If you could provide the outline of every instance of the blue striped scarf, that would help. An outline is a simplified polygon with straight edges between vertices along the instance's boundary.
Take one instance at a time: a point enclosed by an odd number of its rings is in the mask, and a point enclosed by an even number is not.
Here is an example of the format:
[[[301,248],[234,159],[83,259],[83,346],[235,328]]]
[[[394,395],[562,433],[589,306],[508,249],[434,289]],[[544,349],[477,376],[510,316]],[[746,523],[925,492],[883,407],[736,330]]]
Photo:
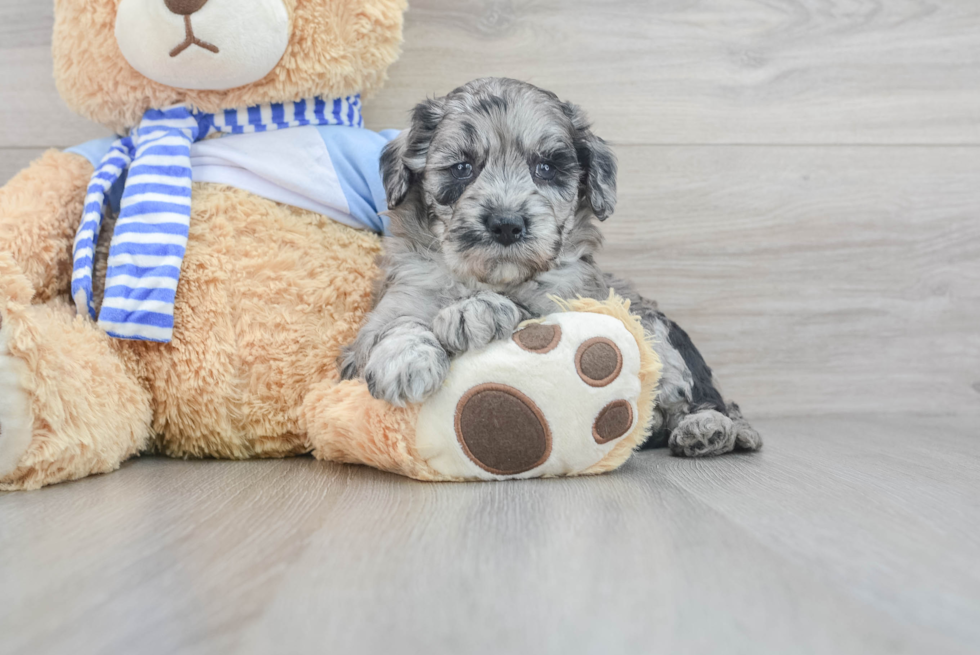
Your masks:
[[[289,103],[276,103],[212,114],[196,113],[184,104],[146,112],[139,126],[130,135],[116,141],[95,172],[88,187],[83,216],[74,244],[74,266],[71,290],[78,311],[96,318],[93,290],[94,254],[105,211],[107,193],[123,175],[127,175],[119,214],[110,246],[104,296],[97,322],[111,337],[169,343],[173,337],[175,296],[189,232],[192,196],[191,144],[214,133],[239,134],[277,130],[308,125],[337,125],[363,127],[359,95],[326,102],[320,98]]]

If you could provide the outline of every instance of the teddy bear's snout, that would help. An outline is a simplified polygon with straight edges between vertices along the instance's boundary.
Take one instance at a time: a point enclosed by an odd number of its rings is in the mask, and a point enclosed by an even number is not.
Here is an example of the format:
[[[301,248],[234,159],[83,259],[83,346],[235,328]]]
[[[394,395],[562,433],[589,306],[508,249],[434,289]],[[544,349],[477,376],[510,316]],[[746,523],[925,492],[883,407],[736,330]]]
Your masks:
[[[114,0],[118,5],[114,32],[121,53],[136,72],[162,85],[184,89],[219,91],[244,86],[261,80],[279,64],[293,34],[286,0]]]
[[[208,0],[164,0],[166,6],[172,13],[183,16],[188,16],[201,10],[207,4]]]

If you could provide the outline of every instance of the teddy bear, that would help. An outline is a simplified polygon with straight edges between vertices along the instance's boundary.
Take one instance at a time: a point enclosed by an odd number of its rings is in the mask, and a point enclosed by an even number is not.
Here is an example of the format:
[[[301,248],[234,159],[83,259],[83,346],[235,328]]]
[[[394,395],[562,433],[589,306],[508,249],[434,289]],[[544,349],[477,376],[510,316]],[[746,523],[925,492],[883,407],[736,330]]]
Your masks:
[[[361,381],[339,381],[338,358],[370,309],[387,218],[377,159],[395,133],[364,130],[360,102],[381,86],[401,47],[404,0],[55,0],[54,71],[59,93],[71,109],[113,130],[117,136],[45,154],[0,189],[0,490],[26,490],[112,471],[134,455],[154,453],[181,458],[269,458],[310,453],[323,460],[366,465],[423,480],[492,480],[599,473],[619,467],[644,438],[656,392],[660,363],[625,301],[572,300],[507,339],[454,360],[447,384],[421,406],[396,407],[375,399]]]

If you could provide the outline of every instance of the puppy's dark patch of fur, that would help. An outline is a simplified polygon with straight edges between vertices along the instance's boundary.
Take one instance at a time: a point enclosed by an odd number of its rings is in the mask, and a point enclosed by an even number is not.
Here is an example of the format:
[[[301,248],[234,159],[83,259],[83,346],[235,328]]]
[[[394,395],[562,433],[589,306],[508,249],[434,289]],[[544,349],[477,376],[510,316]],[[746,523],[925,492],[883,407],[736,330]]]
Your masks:
[[[380,165],[392,212],[392,230],[382,264],[385,274],[375,305],[356,341],[343,355],[341,369],[345,378],[361,375],[370,381],[372,394],[394,403],[419,402],[440,385],[448,371],[447,356],[509,335],[520,320],[544,315],[556,310],[550,297],[606,299],[611,289],[628,300],[653,340],[664,367],[648,447],[668,444],[676,455],[701,456],[761,447],[761,438],[742,417],[737,404],[726,405],[713,381],[712,372],[686,332],[625,281],[599,271],[594,258],[603,241],[595,221],[608,219],[615,209],[617,164],[609,145],[593,133],[583,110],[527,83],[490,77],[472,82],[443,97],[424,101],[413,111],[412,126],[386,147]],[[489,226],[492,217],[521,217],[526,228],[513,244],[495,239]],[[461,180],[451,172],[461,164],[471,166],[472,176]]]
[[[712,409],[723,412],[725,411],[725,404],[720,393],[714,385],[712,372],[686,332],[671,320],[665,318],[669,327],[668,338],[669,342],[681,355],[685,363],[692,374],[692,404],[696,407],[704,409]]]

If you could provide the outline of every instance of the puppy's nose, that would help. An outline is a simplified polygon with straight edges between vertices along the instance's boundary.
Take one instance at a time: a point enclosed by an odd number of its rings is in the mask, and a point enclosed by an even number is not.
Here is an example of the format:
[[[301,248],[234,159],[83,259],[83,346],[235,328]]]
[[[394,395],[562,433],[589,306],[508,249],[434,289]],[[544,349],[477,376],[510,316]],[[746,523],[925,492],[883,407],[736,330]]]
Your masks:
[[[513,244],[523,239],[525,235],[526,228],[524,220],[519,216],[503,214],[503,215],[498,214],[490,217],[488,221],[487,226],[494,240],[501,245],[508,246]]]
[[[174,14],[185,16],[193,14],[202,9],[209,0],[164,0],[166,7]]]

